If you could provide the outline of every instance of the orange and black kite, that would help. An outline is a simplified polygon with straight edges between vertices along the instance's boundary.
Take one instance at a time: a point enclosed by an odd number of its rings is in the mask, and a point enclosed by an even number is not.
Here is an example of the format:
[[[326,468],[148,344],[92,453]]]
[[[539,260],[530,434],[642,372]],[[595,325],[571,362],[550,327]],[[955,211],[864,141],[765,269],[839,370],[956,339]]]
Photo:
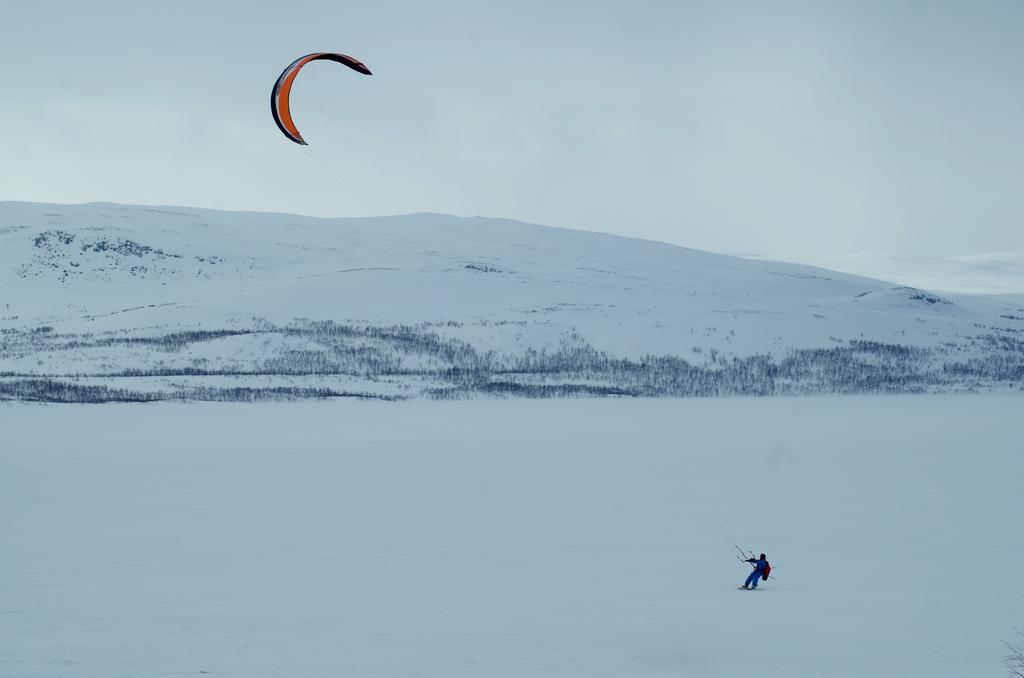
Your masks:
[[[293,83],[300,70],[308,63],[318,60],[328,60],[340,63],[360,73],[367,75],[372,75],[371,71],[361,62],[353,57],[337,53],[314,53],[302,57],[296,60],[285,69],[275,83],[272,91],[271,108],[274,119],[281,131],[292,141],[301,145],[307,145],[295,125],[291,115],[289,99]]]

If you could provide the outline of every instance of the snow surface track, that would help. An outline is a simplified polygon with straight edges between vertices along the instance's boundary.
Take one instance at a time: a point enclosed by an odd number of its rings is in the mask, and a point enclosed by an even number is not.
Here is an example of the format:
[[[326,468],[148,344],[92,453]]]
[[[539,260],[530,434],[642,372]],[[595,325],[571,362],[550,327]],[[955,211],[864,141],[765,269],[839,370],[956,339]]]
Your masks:
[[[779,399],[505,401],[372,403],[179,404],[58,407],[0,403],[0,541],[5,545],[0,564],[0,675],[11,678],[209,675],[236,678],[378,676],[525,678],[722,677],[752,674],[783,678],[998,676],[1012,625],[1024,626],[1024,594],[1018,575],[1024,559],[1020,395]],[[735,590],[747,573],[720,528],[747,548],[767,551],[778,578],[756,593]]]

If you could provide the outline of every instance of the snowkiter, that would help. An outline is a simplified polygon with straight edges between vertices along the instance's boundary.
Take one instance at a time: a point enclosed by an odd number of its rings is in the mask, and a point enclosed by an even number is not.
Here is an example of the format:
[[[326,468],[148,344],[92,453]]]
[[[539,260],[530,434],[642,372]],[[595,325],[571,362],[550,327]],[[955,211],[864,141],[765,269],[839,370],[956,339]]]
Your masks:
[[[756,589],[758,585],[758,581],[762,578],[768,565],[765,554],[761,552],[759,559],[750,558],[745,561],[753,564],[754,568],[753,572],[747,578],[742,588],[747,589]]]

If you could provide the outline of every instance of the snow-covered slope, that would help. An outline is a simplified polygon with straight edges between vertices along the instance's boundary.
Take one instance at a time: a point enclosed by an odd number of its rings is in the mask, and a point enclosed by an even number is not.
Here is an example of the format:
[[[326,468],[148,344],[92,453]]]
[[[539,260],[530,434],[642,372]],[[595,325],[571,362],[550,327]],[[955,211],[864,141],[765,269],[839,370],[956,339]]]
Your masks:
[[[93,204],[72,206],[0,202],[0,328],[7,338],[0,356],[0,371],[15,375],[117,375],[133,370],[149,373],[175,371],[275,373],[265,362],[279,355],[322,350],[307,329],[295,330],[295,320],[328,321],[359,329],[404,326],[503,357],[584,345],[615,358],[641,359],[648,354],[679,356],[696,365],[718,365],[722,360],[761,354],[783,356],[796,349],[829,349],[866,341],[969,354],[994,333],[1016,340],[1024,330],[1024,309],[1014,301],[976,297],[945,297],[898,285],[800,265],[742,259],[646,241],[495,219],[426,214],[371,218],[323,219],[291,215]],[[385,372],[407,372],[453,365],[419,351],[404,355]],[[177,351],[120,340],[127,336],[151,340],[188,330],[216,333],[174,341]],[[348,351],[351,345],[332,344],[333,353]],[[301,369],[305,376],[332,370]],[[364,377],[383,373],[365,369]]]

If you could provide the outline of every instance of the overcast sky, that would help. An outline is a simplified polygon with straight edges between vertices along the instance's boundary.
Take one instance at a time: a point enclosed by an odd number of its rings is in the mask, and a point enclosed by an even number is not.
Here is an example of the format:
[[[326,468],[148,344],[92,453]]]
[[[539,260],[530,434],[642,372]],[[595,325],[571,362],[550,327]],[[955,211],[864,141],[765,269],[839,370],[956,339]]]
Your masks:
[[[4,3],[0,62],[0,199],[66,202],[103,201],[282,211],[331,216],[389,214],[425,211],[494,216],[656,239],[715,251],[811,260],[870,250],[940,257],[1024,248],[1024,2],[776,2],[426,1],[152,2],[89,1]],[[295,146],[280,133],[269,114],[269,94],[278,73],[294,59],[312,51],[338,51],[361,58],[376,74],[371,80],[330,61],[312,64],[301,74],[294,91],[292,112],[310,147]]]

